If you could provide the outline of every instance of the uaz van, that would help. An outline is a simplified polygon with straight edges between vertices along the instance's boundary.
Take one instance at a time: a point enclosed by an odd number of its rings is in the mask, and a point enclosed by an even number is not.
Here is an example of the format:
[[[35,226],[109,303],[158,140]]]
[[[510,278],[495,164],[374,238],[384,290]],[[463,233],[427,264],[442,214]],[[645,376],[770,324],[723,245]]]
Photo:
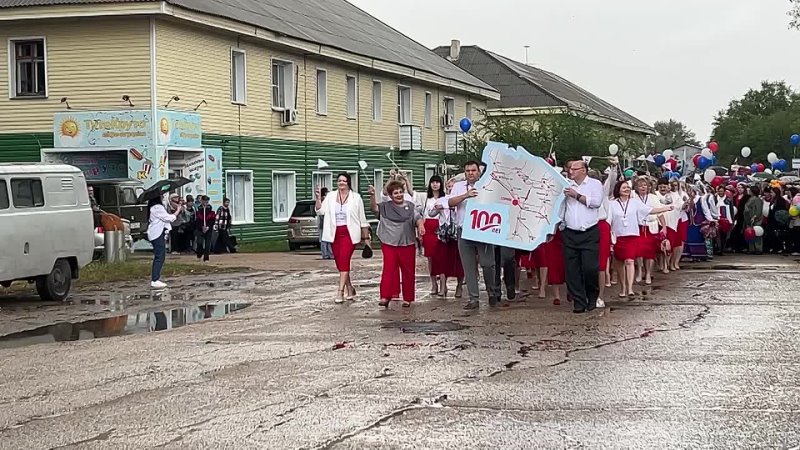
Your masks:
[[[67,297],[73,280],[78,278],[80,269],[91,262],[94,247],[93,218],[84,175],[78,168],[66,165],[40,164],[0,164],[0,228],[3,232],[0,241],[0,285],[7,287],[15,280],[25,280],[36,284],[37,291],[42,299],[50,301],[62,301]]]

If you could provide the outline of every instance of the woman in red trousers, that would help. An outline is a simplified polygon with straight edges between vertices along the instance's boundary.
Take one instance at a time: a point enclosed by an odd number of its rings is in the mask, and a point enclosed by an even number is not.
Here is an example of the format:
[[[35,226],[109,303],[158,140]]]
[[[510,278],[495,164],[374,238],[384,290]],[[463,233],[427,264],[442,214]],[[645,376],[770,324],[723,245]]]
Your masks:
[[[413,203],[405,200],[405,188],[398,180],[387,183],[386,190],[391,200],[387,202],[378,202],[375,188],[371,185],[369,189],[372,211],[380,218],[377,233],[382,244],[383,266],[380,287],[380,306],[388,307],[397,285],[400,284],[402,289],[403,307],[410,307],[415,299],[415,278],[416,236],[415,229],[423,239],[426,233],[424,221]]]
[[[427,189],[427,197],[425,203],[422,208],[422,216],[424,220],[425,234],[422,239],[424,254],[428,261],[428,266],[431,283],[431,295],[445,296],[447,288],[445,282],[445,253],[444,243],[440,241],[437,233],[440,223],[439,215],[436,207],[440,199],[444,198],[445,195],[442,177],[435,175],[430,178]]]

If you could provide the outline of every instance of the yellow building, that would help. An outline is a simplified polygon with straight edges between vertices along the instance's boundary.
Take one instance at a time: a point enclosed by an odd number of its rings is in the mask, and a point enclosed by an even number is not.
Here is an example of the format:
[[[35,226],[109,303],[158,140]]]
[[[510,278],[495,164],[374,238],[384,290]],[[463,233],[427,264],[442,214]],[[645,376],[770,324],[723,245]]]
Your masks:
[[[311,198],[314,186],[331,184],[332,174],[346,170],[359,179],[358,160],[368,162],[367,180],[356,181],[363,193],[374,177],[383,180],[391,165],[386,153],[411,174],[415,186],[420,190],[442,161],[457,150],[459,120],[485,108],[487,101],[501,98],[495,89],[344,0],[240,0],[236,9],[219,0],[128,1],[118,2],[38,0],[0,0],[0,52],[0,78],[8,87],[8,95],[0,95],[0,161],[39,161],[40,150],[53,145],[53,115],[67,111],[102,111],[149,110],[154,118],[160,110],[197,111],[202,118],[203,146],[222,148],[226,193],[233,200],[236,232],[245,240],[285,238],[285,224],[297,200]],[[326,161],[330,168],[317,172],[317,159]]]

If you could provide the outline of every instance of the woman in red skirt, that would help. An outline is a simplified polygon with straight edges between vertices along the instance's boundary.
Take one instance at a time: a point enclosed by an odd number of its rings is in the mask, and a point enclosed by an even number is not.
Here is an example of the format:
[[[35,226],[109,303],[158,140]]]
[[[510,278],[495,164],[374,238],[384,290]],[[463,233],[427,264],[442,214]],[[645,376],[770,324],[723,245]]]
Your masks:
[[[449,236],[445,235],[443,236],[437,236],[439,243],[439,249],[434,258],[434,262],[440,272],[440,281],[439,296],[446,297],[448,292],[447,285],[448,278],[456,278],[457,282],[455,293],[455,298],[461,298],[462,294],[464,277],[464,272],[459,252],[457,238],[453,235]],[[447,196],[442,196],[437,202],[435,206],[435,212],[431,212],[430,214],[437,216],[439,226],[444,225],[456,225],[451,223],[452,216],[455,212],[455,208],[449,208]],[[455,178],[451,178],[447,184],[447,192],[450,192],[455,182]]]
[[[660,250],[661,241],[659,237],[660,224],[663,225],[663,218],[648,214],[639,221],[640,233],[640,242],[637,257],[642,259],[636,279],[637,283],[644,279],[646,285],[652,285],[652,274],[656,259]],[[651,208],[659,208],[661,204],[656,195],[649,192],[651,190],[648,178],[642,177],[636,183],[637,199]]]
[[[356,245],[360,242],[368,242],[370,238],[370,227],[366,217],[362,198],[351,189],[351,176],[347,173],[342,173],[337,176],[337,191],[328,194],[322,201],[319,187],[315,188],[316,198],[316,211],[318,215],[323,217],[323,224],[321,240],[332,244],[333,254],[339,275],[339,288],[335,299],[335,303],[342,303],[345,298],[353,301],[357,293],[350,278],[351,260]]]
[[[422,209],[422,216],[424,220],[425,233],[422,239],[424,254],[428,261],[428,266],[431,283],[431,295],[445,296],[447,290],[444,277],[445,250],[438,236],[437,231],[440,225],[440,214],[436,207],[439,200],[445,197],[443,182],[440,176],[434,174],[429,181],[427,189],[427,197]]]
[[[637,198],[631,198],[631,187],[626,181],[619,181],[614,189],[614,200],[609,203],[608,214],[608,220],[611,226],[612,234],[617,238],[613,250],[621,286],[620,297],[626,297],[633,294],[633,286],[635,274],[635,259],[640,253],[641,242],[639,223],[650,215],[673,210],[671,206],[660,208],[652,208]]]
[[[543,265],[546,270],[540,272],[540,278],[547,282],[540,281],[542,287],[538,298],[546,298],[546,291],[545,286],[549,285],[553,288],[554,296],[553,305],[560,305],[561,290],[561,286],[566,283],[565,268],[565,263],[563,253],[563,244],[560,231],[556,231],[556,233],[548,238],[549,240],[535,250],[541,250],[541,254],[537,257]]]

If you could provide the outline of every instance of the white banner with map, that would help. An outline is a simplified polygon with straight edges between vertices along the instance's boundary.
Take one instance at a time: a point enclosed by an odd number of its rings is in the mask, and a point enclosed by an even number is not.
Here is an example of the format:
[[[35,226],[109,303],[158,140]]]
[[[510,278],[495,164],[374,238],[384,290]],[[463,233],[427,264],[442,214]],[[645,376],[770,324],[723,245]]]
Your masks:
[[[485,171],[476,186],[479,195],[467,201],[465,218],[462,227],[462,237],[465,239],[529,251],[533,250],[546,241],[547,236],[554,233],[561,219],[560,212],[566,198],[564,191],[570,184],[560,173],[543,159],[533,155],[521,147],[514,149],[503,143],[489,142],[483,151],[482,160],[486,165]]]

